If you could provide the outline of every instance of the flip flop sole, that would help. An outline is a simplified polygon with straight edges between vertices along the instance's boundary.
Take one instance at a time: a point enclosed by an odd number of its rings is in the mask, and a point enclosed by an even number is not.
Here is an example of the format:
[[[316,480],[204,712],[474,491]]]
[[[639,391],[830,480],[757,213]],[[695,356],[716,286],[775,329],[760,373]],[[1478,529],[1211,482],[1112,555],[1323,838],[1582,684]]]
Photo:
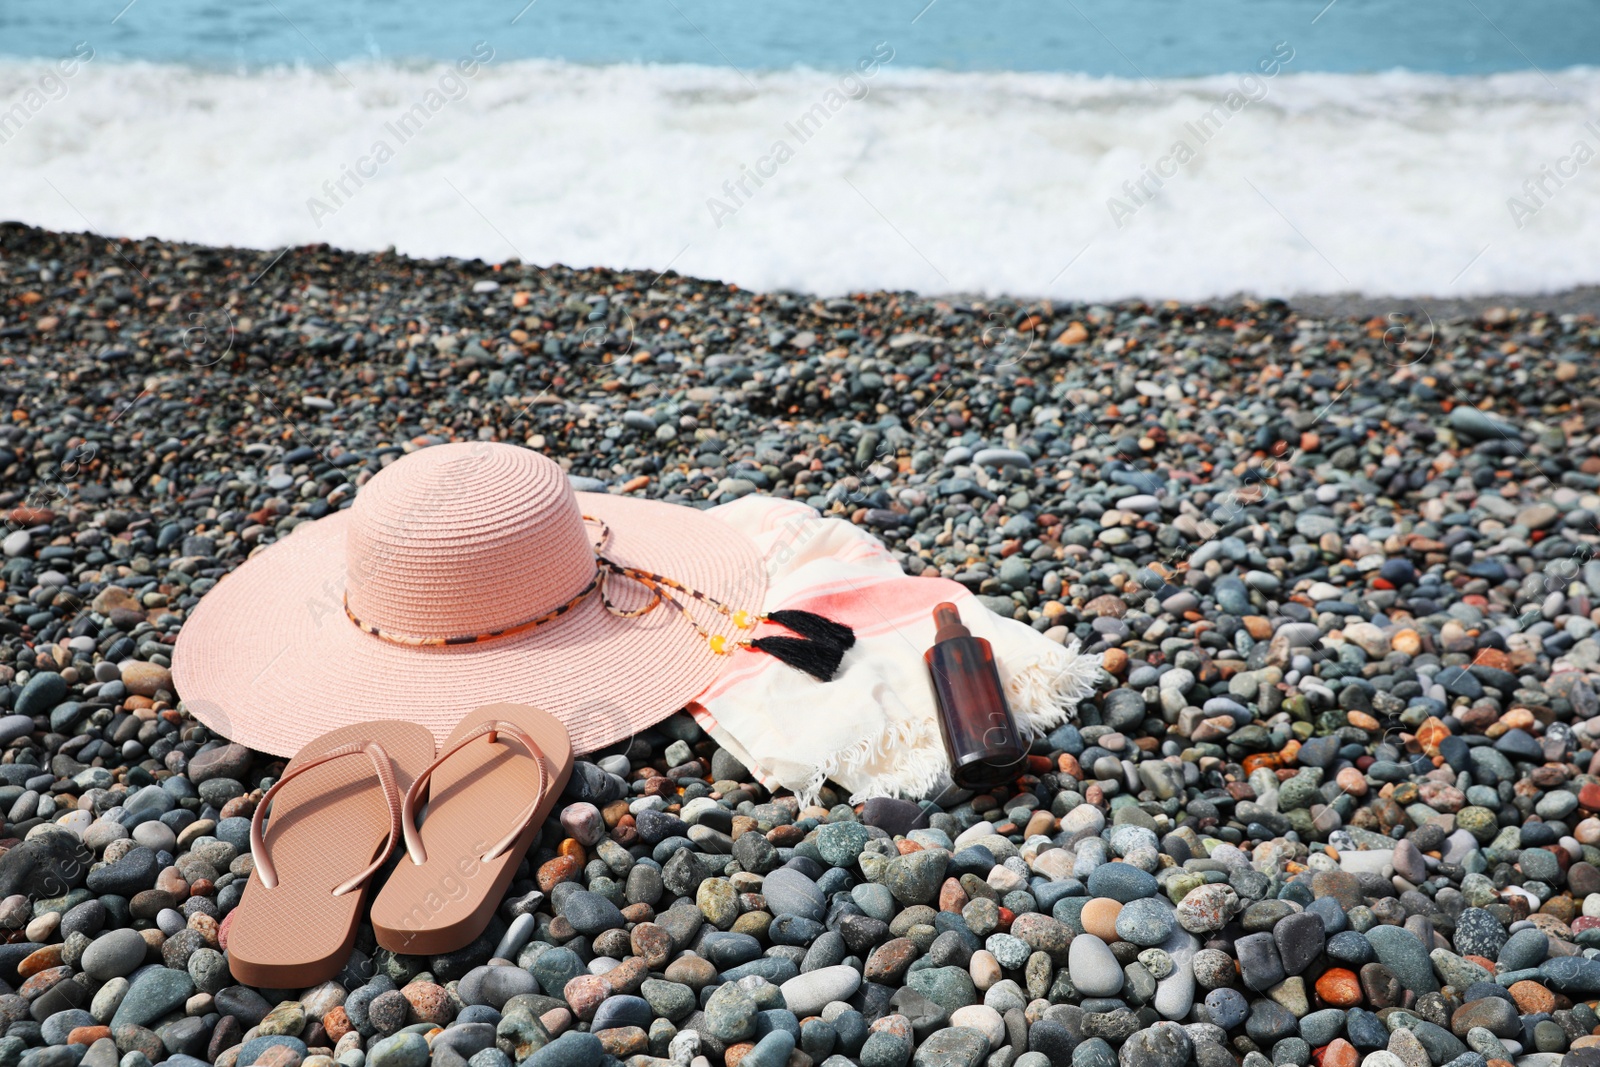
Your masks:
[[[486,722],[503,719],[531,736],[544,756],[545,787],[534,815],[512,846],[491,861],[481,858],[512,829],[512,822],[533,799],[540,777],[537,767],[518,741],[507,739],[494,743],[474,741],[447,759],[434,772],[428,789],[429,803],[419,829],[427,860],[420,865],[404,854],[372,905],[371,920],[379,945],[397,953],[427,955],[451,952],[470,944],[487,927],[525,853],[536,838],[571,776],[573,754],[566,728],[550,714],[523,705],[500,704],[483,707],[466,716],[440,748],[442,753]]]
[[[345,964],[354,943],[369,885],[335,896],[332,890],[370,865],[384,845],[391,827],[390,812],[369,757],[353,754],[322,765],[285,784],[277,797],[263,838],[279,879],[269,890],[253,870],[238,904],[227,917],[226,947],[231,973],[240,983],[263,988],[305,988],[333,978]],[[284,770],[349,742],[378,742],[390,757],[401,795],[434,758],[434,737],[425,727],[402,720],[359,724],[337,729],[308,743]]]

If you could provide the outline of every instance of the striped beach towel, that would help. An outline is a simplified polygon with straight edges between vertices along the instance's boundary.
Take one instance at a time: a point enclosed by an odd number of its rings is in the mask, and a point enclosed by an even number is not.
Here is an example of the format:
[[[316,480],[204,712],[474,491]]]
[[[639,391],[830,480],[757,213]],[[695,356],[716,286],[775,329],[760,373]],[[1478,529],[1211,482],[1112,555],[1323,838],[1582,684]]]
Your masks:
[[[885,546],[867,531],[796,502],[754,495],[706,511],[752,538],[765,558],[769,581],[764,610],[803,609],[851,625],[858,637],[833,680],[823,683],[758,652],[737,651],[725,673],[688,707],[701,726],[769,788],[785,787],[810,804],[830,778],[849,793],[852,804],[874,796],[924,797],[949,784],[949,763],[936,717],[935,699],[923,655],[934,639],[932,609],[941,601],[953,602],[973,635],[990,640],[1016,723],[1026,735],[1044,733],[1072,717],[1076,703],[1091,694],[1098,664],[1073,642],[1063,647],[1023,623],[991,613],[963,586],[948,579],[907,576]],[[783,633],[768,623],[758,633]]]

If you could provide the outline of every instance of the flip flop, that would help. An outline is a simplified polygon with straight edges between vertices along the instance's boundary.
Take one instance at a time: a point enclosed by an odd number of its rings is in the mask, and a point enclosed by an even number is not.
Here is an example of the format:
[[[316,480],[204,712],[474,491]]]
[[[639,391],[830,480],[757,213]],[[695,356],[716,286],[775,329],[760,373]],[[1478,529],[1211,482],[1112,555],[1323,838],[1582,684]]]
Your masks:
[[[402,804],[402,827],[407,851],[372,904],[371,920],[379,946],[398,953],[424,955],[447,953],[468,945],[484,931],[524,856],[569,780],[574,755],[563,723],[544,711],[516,704],[496,704],[480,708],[466,716],[441,747],[440,754],[413,782]],[[423,790],[429,794],[427,811],[419,829],[415,817]]]
[[[434,737],[427,728],[401,720],[350,725],[331,731],[306,744],[256,807],[250,830],[254,868],[239,902],[226,918],[225,943],[232,975],[246,985],[268,988],[305,988],[333,978],[345,964],[354,943],[370,878],[384,865],[401,837],[402,797],[434,757]]]

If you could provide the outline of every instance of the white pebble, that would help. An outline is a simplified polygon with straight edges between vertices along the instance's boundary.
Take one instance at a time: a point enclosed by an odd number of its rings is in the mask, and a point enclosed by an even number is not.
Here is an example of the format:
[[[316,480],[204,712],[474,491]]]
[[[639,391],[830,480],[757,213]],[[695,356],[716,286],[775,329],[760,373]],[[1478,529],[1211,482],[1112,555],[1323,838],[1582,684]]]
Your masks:
[[[1027,883],[1024,877],[1002,865],[996,865],[990,872],[986,880],[989,886],[1002,894],[1017,890],[1026,888]]]
[[[788,1008],[801,1018],[818,1013],[830,1002],[847,1000],[860,986],[862,975],[849,965],[835,965],[804,973],[783,983],[780,988]]]
[[[1084,934],[1073,938],[1069,947],[1068,969],[1074,986],[1085,996],[1098,997],[1114,996],[1122,989],[1124,974],[1114,955],[1102,940],[1094,935]]]
[[[985,992],[1001,979],[1003,975],[1002,969],[997,959],[986,948],[974,951],[969,961],[969,973],[978,991]]]
[[[1000,1048],[1005,1042],[1005,1027],[1001,1014],[990,1007],[982,1005],[967,1005],[956,1010],[950,1017],[950,1025],[957,1027],[969,1027],[985,1034],[989,1039],[991,1048]]]
[[[1373,849],[1341,852],[1340,865],[1342,870],[1349,873],[1357,873],[1392,874],[1393,849]]]
[[[124,977],[116,977],[107,981],[96,993],[91,1002],[90,1013],[101,1024],[109,1023],[120,1005],[130,986],[129,980]]]
[[[1054,881],[1062,880],[1073,877],[1075,866],[1075,856],[1062,848],[1052,848],[1037,855],[1033,862],[1034,871]]]
[[[62,913],[51,911],[37,917],[30,921],[25,928],[25,934],[29,942],[40,944],[47,943],[58,928]]]
[[[132,838],[138,844],[159,851],[175,852],[176,846],[176,835],[170,827],[158,821],[150,820],[136,826],[132,832]]]
[[[1080,804],[1066,813],[1061,819],[1062,833],[1072,835],[1085,830],[1098,834],[1106,824],[1105,815],[1099,808],[1091,804]]]
[[[55,821],[54,826],[67,830],[81,837],[83,833],[93,821],[92,812],[75,809],[66,813],[59,819]]]

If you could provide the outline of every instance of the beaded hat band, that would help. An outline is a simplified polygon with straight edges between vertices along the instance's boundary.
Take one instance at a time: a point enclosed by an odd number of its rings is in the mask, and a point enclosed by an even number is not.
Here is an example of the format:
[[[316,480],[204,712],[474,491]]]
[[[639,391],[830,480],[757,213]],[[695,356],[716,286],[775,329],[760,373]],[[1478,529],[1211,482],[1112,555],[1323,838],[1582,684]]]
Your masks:
[[[849,627],[808,611],[781,610],[759,615],[731,607],[707,593],[650,570],[623,565],[603,553],[612,536],[608,524],[597,518],[584,514],[584,522],[599,526],[600,542],[594,546],[596,568],[593,577],[568,601],[536,616],[507,627],[479,633],[441,636],[394,633],[362,621],[352,612],[347,593],[342,604],[347,618],[362,631],[391,643],[417,647],[461,646],[486,642],[526,632],[564,616],[597,592],[606,611],[617,618],[638,619],[666,603],[705,640],[711,653],[729,655],[738,647],[765,652],[824,681],[832,679],[845,652],[854,645],[855,635]],[[685,600],[701,602],[724,617],[739,632],[748,632],[764,621],[780,625],[800,636],[792,637],[732,638],[704,627],[689,610]],[[623,609],[608,595],[607,584],[614,576],[630,580],[650,591],[650,599],[640,608]]]

